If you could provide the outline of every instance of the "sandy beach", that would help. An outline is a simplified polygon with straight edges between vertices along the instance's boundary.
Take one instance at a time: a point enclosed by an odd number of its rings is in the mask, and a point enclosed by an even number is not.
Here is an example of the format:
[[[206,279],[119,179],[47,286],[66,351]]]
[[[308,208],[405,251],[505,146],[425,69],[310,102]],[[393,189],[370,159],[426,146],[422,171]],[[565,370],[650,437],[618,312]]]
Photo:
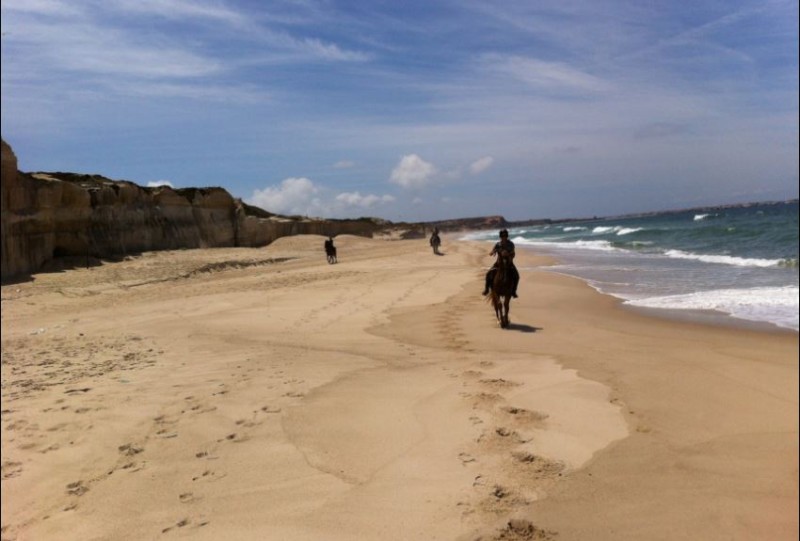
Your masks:
[[[556,539],[561,540],[798,539],[798,333],[788,331],[716,326],[661,318],[630,310],[578,280],[545,271],[548,260],[520,250],[521,296],[511,304],[511,329],[501,330],[481,293],[483,272],[491,264],[488,245],[445,237],[441,256],[433,256],[426,240],[398,241],[339,236],[339,263],[325,262],[322,236],[281,237],[269,247],[151,252],[104,265],[36,275],[32,281],[2,286],[2,540],[128,540],[188,538],[203,540],[427,540]]]

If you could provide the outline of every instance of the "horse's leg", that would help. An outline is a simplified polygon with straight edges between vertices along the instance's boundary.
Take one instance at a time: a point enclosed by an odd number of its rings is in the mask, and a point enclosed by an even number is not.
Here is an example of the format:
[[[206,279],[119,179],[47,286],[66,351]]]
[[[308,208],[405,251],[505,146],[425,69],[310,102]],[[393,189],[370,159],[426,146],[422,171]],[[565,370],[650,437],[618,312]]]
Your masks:
[[[507,295],[504,300],[504,321],[505,327],[508,327],[510,323],[509,317],[510,305],[510,295]]]

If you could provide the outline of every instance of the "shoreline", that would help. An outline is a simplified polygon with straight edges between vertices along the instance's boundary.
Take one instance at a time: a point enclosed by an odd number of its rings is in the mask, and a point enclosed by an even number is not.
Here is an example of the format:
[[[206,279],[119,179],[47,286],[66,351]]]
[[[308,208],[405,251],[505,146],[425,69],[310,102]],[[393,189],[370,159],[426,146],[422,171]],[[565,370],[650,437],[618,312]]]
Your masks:
[[[622,308],[645,317],[720,327],[736,329],[751,330],[767,333],[775,333],[779,334],[786,333],[797,335],[799,331],[792,328],[781,326],[772,322],[751,320],[740,318],[718,310],[681,309],[675,308],[659,308],[631,305],[627,304],[623,298],[604,291],[591,283],[589,279],[563,272],[548,270],[547,266],[543,266],[542,271],[580,280],[599,294],[616,299]],[[556,260],[556,256],[547,256]]]
[[[510,330],[501,331],[480,292],[483,272],[490,260],[481,244],[444,238],[443,257],[432,256],[426,240],[390,242],[344,236],[337,240],[340,263],[324,264],[321,236],[283,238],[264,249],[224,249],[148,254],[117,264],[38,277],[31,283],[3,286],[3,539],[56,539],[66,530],[78,537],[136,539],[179,534],[195,538],[372,539],[497,539],[535,534],[544,539],[791,538],[797,527],[797,334],[723,328],[638,314],[580,280],[541,269],[549,258],[525,252],[519,300],[512,303]]]
[[[716,292],[727,294],[733,286],[729,284],[718,288],[709,287],[709,283],[699,289],[692,290],[682,287],[672,293],[660,293],[646,292],[655,284],[645,281],[646,288],[644,294],[636,285],[637,279],[631,272],[621,277],[598,274],[591,270],[595,264],[603,268],[609,263],[602,261],[589,261],[592,257],[592,250],[585,250],[579,254],[573,253],[562,253],[560,246],[548,246],[547,242],[530,244],[522,240],[516,249],[550,257],[554,260],[553,267],[564,267],[568,269],[554,268],[552,272],[581,279],[601,294],[609,295],[619,299],[627,306],[636,309],[641,308],[646,315],[650,309],[657,317],[661,311],[662,316],[671,319],[682,319],[702,323],[714,323],[718,321],[720,325],[744,328],[762,328],[766,330],[771,326],[798,333],[796,317],[793,321],[785,311],[780,311],[779,307],[771,306],[772,312],[763,313],[751,312],[752,319],[717,308],[690,308],[678,305],[670,307],[638,305],[635,299],[652,297],[656,300],[677,297],[689,297]],[[611,268],[618,265],[622,269],[629,265],[637,266],[636,261],[631,262],[624,259],[610,259]],[[479,232],[461,232],[458,237],[467,241],[482,242],[491,242],[472,239]],[[738,292],[746,296],[750,290],[746,287]],[[642,272],[646,272],[646,264],[643,264]],[[754,287],[752,280],[748,288]],[[722,265],[723,272],[726,265]],[[792,292],[785,292],[790,296]]]

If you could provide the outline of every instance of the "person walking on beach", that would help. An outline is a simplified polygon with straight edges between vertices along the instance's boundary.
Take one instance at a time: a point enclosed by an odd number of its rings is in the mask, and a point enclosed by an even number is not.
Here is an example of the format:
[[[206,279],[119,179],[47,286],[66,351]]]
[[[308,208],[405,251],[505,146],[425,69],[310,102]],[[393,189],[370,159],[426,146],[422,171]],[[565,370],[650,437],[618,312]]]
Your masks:
[[[492,256],[499,255],[507,258],[509,263],[513,281],[512,297],[517,298],[517,289],[519,282],[519,273],[513,262],[515,255],[515,247],[513,243],[509,238],[508,230],[502,229],[499,234],[500,239],[495,245],[489,255]],[[496,260],[491,269],[486,273],[485,282],[485,288],[482,294],[485,296],[489,294],[497,268],[497,262]]]

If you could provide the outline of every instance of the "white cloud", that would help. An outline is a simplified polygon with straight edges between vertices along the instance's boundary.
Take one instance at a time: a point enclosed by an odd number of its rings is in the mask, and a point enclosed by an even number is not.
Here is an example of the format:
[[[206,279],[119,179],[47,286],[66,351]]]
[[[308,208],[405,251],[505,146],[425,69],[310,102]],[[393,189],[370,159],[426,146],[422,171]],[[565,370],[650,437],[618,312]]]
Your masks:
[[[320,192],[320,188],[307,178],[290,177],[284,180],[278,185],[268,187],[262,190],[254,190],[253,194],[247,202],[274,213],[283,214],[300,214],[307,215],[314,214],[322,208],[321,203],[315,196]]]
[[[44,15],[50,17],[57,16],[74,15],[81,12],[76,7],[54,0],[3,0],[2,5],[4,11],[14,11]]]
[[[147,187],[156,187],[167,186],[171,188],[174,188],[174,186],[170,181],[166,180],[158,180],[156,181],[150,181],[147,183]]]
[[[255,190],[251,198],[246,202],[272,212],[280,214],[315,216],[325,218],[346,217],[351,216],[354,209],[361,210],[394,202],[395,198],[391,195],[362,194],[358,192],[344,192],[334,195],[328,190],[307,178],[299,178],[293,177],[283,180],[280,184],[267,187],[262,190]]]
[[[12,44],[23,44],[36,59],[36,65],[31,67],[34,73],[50,70],[58,73],[71,72],[79,74],[97,74],[161,80],[202,77],[218,74],[226,69],[223,63],[206,55],[198,54],[193,51],[181,49],[179,44],[171,44],[163,39],[158,43],[142,43],[139,37],[127,30],[99,26],[90,21],[74,20],[54,23],[45,20],[24,22],[24,35],[12,34],[10,38]]]
[[[126,95],[139,97],[143,96],[153,98],[163,97],[170,98],[183,98],[196,100],[211,101],[222,103],[248,103],[252,104],[269,102],[272,98],[269,94],[255,87],[242,85],[238,87],[222,84],[168,83],[141,81],[133,83],[123,80],[105,84],[105,88],[120,95]]]
[[[344,169],[354,167],[355,163],[355,162],[347,160],[341,160],[337,162],[332,166],[336,169]]]
[[[354,61],[358,62],[370,60],[370,55],[362,52],[345,50],[333,43],[327,43],[315,38],[307,38],[297,43],[306,51],[310,53],[315,57],[321,58],[326,60],[341,61]]]
[[[357,191],[355,192],[344,192],[336,196],[335,200],[338,202],[348,206],[354,207],[369,208],[374,206],[379,203],[387,203],[392,202],[396,199],[390,195],[386,195],[380,196],[372,194],[362,195]]]
[[[488,169],[494,163],[494,158],[490,156],[486,156],[479,159],[474,162],[469,166],[470,172],[474,175],[478,174]]]
[[[434,165],[425,161],[415,154],[403,156],[391,174],[389,181],[404,188],[421,188],[430,182],[436,173],[436,169]]]
[[[606,81],[560,62],[550,62],[513,55],[504,56],[494,54],[484,55],[484,60],[490,69],[508,75],[536,88],[553,91],[576,92],[600,92],[608,90],[610,86]]]
[[[106,8],[110,7],[121,12],[136,13],[140,15],[154,15],[176,20],[197,19],[204,19],[238,25],[246,23],[246,18],[241,14],[223,7],[223,6],[194,1],[164,0],[138,0],[134,2],[119,1],[103,3]]]

